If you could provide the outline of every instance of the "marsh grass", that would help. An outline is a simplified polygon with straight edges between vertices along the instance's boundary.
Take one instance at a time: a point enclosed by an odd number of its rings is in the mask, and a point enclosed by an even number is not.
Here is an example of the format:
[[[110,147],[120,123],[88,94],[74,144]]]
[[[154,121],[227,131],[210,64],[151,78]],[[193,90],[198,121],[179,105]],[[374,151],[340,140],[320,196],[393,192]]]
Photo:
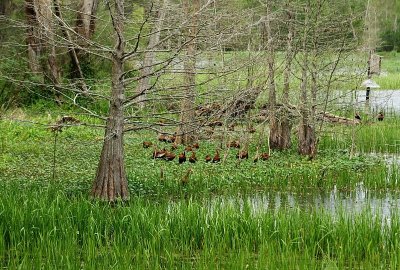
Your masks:
[[[386,117],[382,123],[374,120],[357,126],[337,126],[330,128],[326,134],[321,139],[321,147],[324,149],[350,149],[352,142],[352,134],[354,134],[354,142],[356,151],[366,153],[372,152],[391,153],[400,153],[400,123],[398,115],[395,115],[391,117]]]
[[[333,215],[320,209],[282,208],[278,210],[254,211],[251,201],[234,198],[232,204],[226,204],[223,199],[214,199],[211,207],[207,200],[216,194],[243,195],[266,191],[324,192],[335,187],[340,190],[353,190],[361,181],[366,188],[399,190],[397,163],[389,166],[377,157],[359,154],[350,159],[348,144],[326,138],[321,141],[321,150],[314,160],[298,156],[294,149],[283,152],[273,152],[269,161],[254,163],[251,159],[238,162],[235,157],[236,150],[230,150],[224,164],[209,164],[202,161],[206,154],[213,154],[220,142],[202,141],[198,153],[199,162],[193,164],[150,160],[152,149],[142,149],[142,140],[155,141],[155,135],[144,132],[126,135],[126,167],[132,198],[129,203],[112,205],[90,200],[88,194],[95,171],[102,141],[103,131],[84,127],[67,128],[59,135],[56,156],[56,178],[52,181],[53,134],[44,126],[23,122],[2,120],[0,138],[0,266],[9,269],[224,269],[266,268],[270,269],[373,268],[399,268],[399,213],[394,211],[389,218],[368,208],[357,214],[343,209]],[[365,127],[369,134],[387,128],[394,133],[393,122],[385,122]],[[47,119],[36,114],[28,120],[43,124],[51,123],[60,112]],[[194,169],[187,186],[180,185],[180,179],[189,168]],[[249,150],[252,156],[257,145],[251,141]],[[395,139],[394,135],[386,137],[388,141]],[[159,177],[161,168],[165,177]],[[159,147],[171,147],[160,143]]]
[[[250,144],[249,149],[250,156],[249,160],[237,161],[236,156],[237,150],[221,150],[228,156],[223,164],[204,163],[204,159],[207,154],[213,155],[219,143],[203,141],[197,154],[199,160],[196,164],[186,163],[181,165],[176,161],[151,160],[152,149],[142,149],[142,140],[151,140],[156,143],[153,134],[143,132],[139,134],[127,134],[125,147],[126,169],[132,195],[162,197],[180,197],[190,195],[201,195],[237,192],[251,192],[255,190],[269,190],[324,189],[328,190],[338,184],[339,188],[352,189],[365,176],[376,175],[375,181],[367,182],[375,188],[384,188],[388,185],[385,173],[387,166],[376,157],[361,155],[351,158],[347,150],[337,151],[342,145],[335,141],[322,140],[323,147],[316,159],[310,161],[305,157],[299,156],[294,149],[282,152],[273,152],[269,161],[254,163],[252,159],[256,152],[256,144]],[[26,123],[19,123],[3,121],[0,124],[3,131],[0,152],[0,179],[31,179],[45,184],[52,181],[53,143],[53,134],[47,129]],[[96,169],[102,141],[102,132],[84,127],[66,128],[59,136],[56,152],[55,179],[70,192],[79,191],[88,191]],[[184,174],[190,167],[194,171],[189,180],[189,185],[182,186],[180,182]],[[168,144],[159,143],[158,147],[170,149]],[[259,151],[267,151],[265,144]],[[182,146],[175,153],[183,152]],[[349,147],[345,144],[343,150]],[[391,185],[396,188],[397,183]]]
[[[298,209],[289,209],[276,212],[270,211],[254,214],[251,210],[252,206],[245,202],[241,208],[236,204],[229,206],[221,202],[214,204],[212,210],[200,202],[192,199],[174,201],[164,200],[149,200],[137,197],[127,205],[117,205],[113,207],[105,204],[88,200],[83,196],[70,198],[56,184],[43,188],[32,183],[25,183],[25,187],[6,180],[1,187],[0,208],[0,261],[2,267],[13,269],[42,268],[102,269],[106,268],[121,269],[169,269],[173,268],[192,269],[228,268],[233,269],[250,267],[279,268],[290,266],[302,269],[330,264],[336,265],[339,269],[360,266],[380,267],[389,265],[398,266],[399,246],[398,233],[400,224],[398,213],[393,213],[390,220],[367,209],[358,214],[350,214],[340,210],[335,216],[320,210],[303,211]]]

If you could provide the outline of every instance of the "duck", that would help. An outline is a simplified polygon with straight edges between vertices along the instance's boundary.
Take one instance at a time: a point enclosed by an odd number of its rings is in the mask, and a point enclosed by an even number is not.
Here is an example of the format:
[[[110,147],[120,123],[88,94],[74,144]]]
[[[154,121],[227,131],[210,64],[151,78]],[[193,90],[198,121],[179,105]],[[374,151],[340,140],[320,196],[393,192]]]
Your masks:
[[[383,121],[384,119],[384,115],[382,111],[380,112],[379,113],[377,117],[378,121]]]
[[[220,162],[221,159],[219,155],[219,151],[217,150],[216,149],[216,153],[212,160],[213,164],[214,163]]]
[[[248,151],[242,150],[244,151],[239,151],[236,156],[238,159],[248,159]]]
[[[255,159],[254,157],[254,162],[257,162],[259,160],[265,161],[269,159],[270,157],[271,156],[267,153],[263,153],[259,155],[256,155]]]
[[[152,146],[152,142],[148,141],[144,141],[143,144],[143,148],[148,148]]]
[[[163,134],[159,134],[158,137],[158,141],[162,142],[166,142],[167,136],[168,135]]]
[[[240,143],[237,139],[236,141],[232,141],[228,143],[227,142],[227,147],[232,148],[240,148]]]
[[[196,163],[197,159],[195,155],[195,152],[192,152],[192,154],[189,158],[189,162],[192,163]]]
[[[180,154],[179,154],[178,158],[179,164],[181,164],[185,162],[186,162],[186,155],[185,151],[183,152]]]
[[[210,155],[207,155],[205,158],[205,160],[207,163],[211,161],[212,161],[212,159]]]
[[[164,160],[170,161],[174,160],[176,156],[173,152],[171,152],[167,151],[164,157],[166,159]]]
[[[152,157],[153,159],[160,158],[164,158],[166,154],[167,150],[166,152],[165,148],[161,150],[154,149]]]
[[[199,149],[199,143],[197,142],[193,144],[192,147],[192,148],[197,149]]]

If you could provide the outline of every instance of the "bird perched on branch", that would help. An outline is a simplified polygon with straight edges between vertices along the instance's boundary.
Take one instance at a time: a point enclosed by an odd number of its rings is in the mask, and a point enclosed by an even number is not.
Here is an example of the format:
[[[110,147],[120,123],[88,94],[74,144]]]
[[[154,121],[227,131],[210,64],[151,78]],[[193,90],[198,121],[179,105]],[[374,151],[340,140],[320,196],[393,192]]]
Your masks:
[[[178,158],[179,164],[181,164],[185,162],[186,162],[186,157],[185,150],[183,153],[179,154]]]
[[[384,115],[382,111],[380,112],[379,113],[377,117],[378,121],[383,121],[384,119]]]

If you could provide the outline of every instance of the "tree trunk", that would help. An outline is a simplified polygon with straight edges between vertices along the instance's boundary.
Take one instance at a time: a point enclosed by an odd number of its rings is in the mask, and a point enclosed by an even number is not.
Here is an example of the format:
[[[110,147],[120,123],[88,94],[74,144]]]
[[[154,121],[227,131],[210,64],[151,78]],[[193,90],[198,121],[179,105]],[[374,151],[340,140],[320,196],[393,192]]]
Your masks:
[[[268,53],[268,74],[269,106],[269,147],[272,149],[280,149],[279,125],[277,116],[276,99],[275,73],[275,42],[271,29],[270,21],[269,17],[265,23],[265,29],[268,41],[267,43]],[[267,5],[267,15],[270,11]]]
[[[93,35],[95,29],[96,23],[96,14],[98,6],[98,0],[80,0],[76,21],[75,30],[78,35],[75,42],[82,48],[88,47],[89,42]],[[76,45],[73,52],[70,49],[70,54],[74,53],[77,56],[71,55],[71,78],[78,79],[82,80],[85,76],[84,72],[82,71],[82,67],[85,67],[90,70],[91,66],[88,53],[83,50],[78,49]]]
[[[11,12],[11,1],[9,0],[1,0],[0,3],[0,16],[3,16],[8,17]],[[0,43],[6,36],[6,34],[4,30],[0,31]],[[0,25],[1,29],[6,29],[6,28],[5,24],[4,26],[1,20],[0,21]]]
[[[124,54],[125,41],[123,37],[124,0],[114,0],[115,4],[115,11],[114,13],[109,5],[109,11],[112,17],[114,29],[116,36],[115,48],[112,59],[112,90],[109,114],[106,125],[105,136],[99,163],[95,180],[93,184],[92,193],[92,197],[112,202],[118,199],[129,200],[129,193],[127,180],[124,165],[124,142],[123,138],[124,120],[123,104],[125,97],[125,88],[123,80],[124,66],[123,56]]]
[[[187,32],[186,36],[187,40],[186,56],[184,61],[185,79],[185,90],[181,105],[181,119],[177,139],[177,143],[186,144],[190,144],[194,142],[195,138],[195,130],[196,130],[194,105],[195,99],[195,80],[196,70],[195,65],[196,61],[195,57],[196,51],[196,44],[198,16],[197,13],[199,10],[199,0],[184,0],[184,6],[186,17],[192,17],[190,24],[187,28]],[[194,8],[190,8],[192,3]]]
[[[54,43],[54,31],[55,33],[52,7],[52,0],[25,0],[25,10],[28,26],[27,36],[29,64],[31,71],[35,73],[42,72],[44,77],[44,81],[49,80],[58,91],[60,91],[59,82],[60,84],[60,77],[59,70],[56,59],[56,51]],[[55,93],[57,99],[60,93]]]
[[[88,90],[86,84],[84,80],[84,76],[80,65],[77,53],[77,51],[74,45],[68,30],[68,27],[63,19],[59,2],[59,0],[53,0],[54,4],[55,14],[57,16],[61,30],[62,33],[64,37],[68,43],[68,53],[69,53],[74,72],[73,71],[74,75],[73,77],[78,79],[78,85],[81,90],[86,94]]]
[[[96,17],[95,17],[97,10],[98,4],[98,0],[81,0],[80,5],[77,16],[76,23],[76,31],[80,36],[81,39],[84,43],[85,39],[90,40],[93,34],[95,29]]]
[[[293,40],[293,29],[292,25],[293,15],[290,11],[287,11],[287,24],[288,28],[287,43],[285,65],[285,69],[283,73],[283,91],[282,102],[283,106],[281,115],[278,127],[279,144],[278,149],[282,150],[291,148],[291,137],[292,123],[290,118],[289,103],[290,81],[291,71],[291,67],[293,56],[293,50],[292,46]]]
[[[7,11],[10,4],[10,0],[3,0],[1,1],[0,2],[0,15],[7,15]]]
[[[153,69],[152,67],[155,61],[155,54],[154,50],[156,49],[158,42],[159,44],[161,30],[165,15],[165,9],[167,4],[167,0],[161,0],[157,2],[163,1],[163,4],[159,3],[157,6],[159,10],[154,14],[153,14],[155,21],[153,26],[151,32],[152,33],[149,38],[149,41],[146,52],[144,53],[144,57],[142,69],[140,71],[140,76],[141,78],[138,83],[137,94],[139,95],[138,99],[138,103],[140,108],[144,108],[144,102],[146,95],[146,91],[150,90],[150,75]],[[147,16],[152,16],[151,13]]]
[[[37,17],[34,0],[25,0],[25,12],[27,23],[27,39],[26,39],[28,50],[28,61],[31,72],[36,73],[40,73],[41,70],[39,62],[40,50],[40,43],[38,39],[38,22]]]
[[[300,91],[301,91],[300,100],[300,120],[298,136],[299,145],[298,146],[298,153],[304,155],[309,155],[312,159],[316,153],[316,145],[315,130],[310,121],[309,108],[309,104],[307,96],[308,88],[308,83],[307,79],[308,73],[308,49],[306,44],[308,36],[308,7],[305,11],[306,17],[305,16],[304,34],[302,43],[303,54],[302,75]]]

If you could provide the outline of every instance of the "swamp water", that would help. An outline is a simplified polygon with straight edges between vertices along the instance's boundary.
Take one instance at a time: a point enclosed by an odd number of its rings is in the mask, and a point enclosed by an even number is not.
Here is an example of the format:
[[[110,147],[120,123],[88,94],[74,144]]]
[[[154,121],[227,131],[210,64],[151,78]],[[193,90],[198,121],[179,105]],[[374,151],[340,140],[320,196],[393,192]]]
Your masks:
[[[225,195],[211,197],[202,199],[201,202],[208,210],[211,215],[215,212],[214,209],[227,208],[239,209],[241,213],[249,210],[252,215],[262,214],[268,212],[274,212],[297,209],[301,211],[310,212],[322,210],[324,212],[335,216],[340,213],[345,213],[353,216],[367,211],[382,217],[382,222],[387,222],[391,220],[392,215],[399,216],[400,210],[400,190],[392,190],[388,189],[382,190],[369,189],[364,186],[363,182],[359,182],[353,190],[340,190],[335,185],[331,191],[313,189],[315,190],[299,190],[298,192],[288,191],[284,192],[280,191],[254,192],[253,194]],[[391,177],[393,170],[399,170],[400,162],[400,155],[392,154],[371,153],[370,155],[379,156],[384,159],[388,169],[387,178]],[[175,203],[170,206],[173,208]]]
[[[400,113],[400,90],[370,90],[370,97],[368,101],[366,101],[366,90],[357,90],[355,91],[340,91],[334,95],[333,99],[337,99],[337,104],[341,107],[351,107],[355,106],[358,110],[366,110],[372,112],[376,112],[383,111],[387,113]]]

